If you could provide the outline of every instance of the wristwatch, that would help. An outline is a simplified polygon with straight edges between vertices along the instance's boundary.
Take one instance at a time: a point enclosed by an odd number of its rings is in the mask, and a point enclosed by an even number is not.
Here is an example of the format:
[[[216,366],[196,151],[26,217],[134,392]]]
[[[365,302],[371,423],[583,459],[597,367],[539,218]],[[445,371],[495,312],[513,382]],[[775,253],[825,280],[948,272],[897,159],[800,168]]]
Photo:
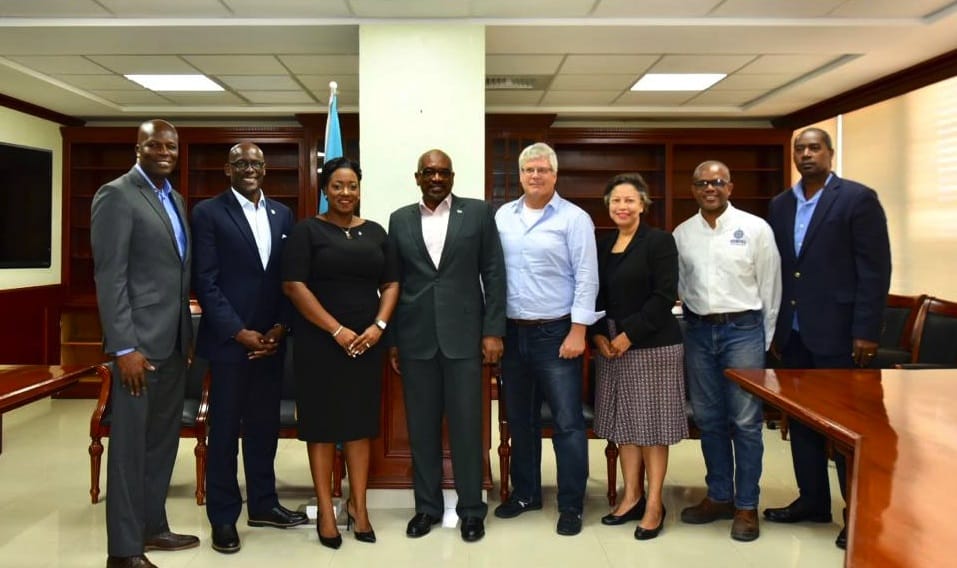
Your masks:
[[[387,322],[383,321],[385,320],[378,319],[376,321],[375,319],[375,324],[380,330],[385,331],[387,327]]]

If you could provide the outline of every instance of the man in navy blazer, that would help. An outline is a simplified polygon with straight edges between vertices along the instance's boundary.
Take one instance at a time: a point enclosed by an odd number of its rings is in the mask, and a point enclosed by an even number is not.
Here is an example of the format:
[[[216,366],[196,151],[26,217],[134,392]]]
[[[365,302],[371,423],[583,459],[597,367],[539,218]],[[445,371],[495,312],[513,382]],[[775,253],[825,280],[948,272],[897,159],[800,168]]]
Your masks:
[[[243,458],[248,500],[248,525],[286,528],[307,522],[306,515],[286,509],[279,504],[275,488],[274,460],[277,448],[282,374],[282,342],[287,330],[289,308],[281,291],[280,264],[283,242],[293,227],[293,214],[286,205],[265,197],[261,188],[266,169],[262,150],[253,143],[243,142],[231,148],[224,169],[232,187],[216,197],[196,204],[191,215],[194,240],[193,286],[203,311],[197,338],[197,355],[209,360],[212,381],[210,393],[210,421],[207,475],[207,514],[212,527],[212,547],[221,553],[237,552],[241,545],[235,525],[243,506],[237,478],[238,438],[243,436]]]
[[[783,294],[771,353],[787,368],[848,368],[866,366],[875,355],[882,324],[882,316],[890,281],[891,261],[886,216],[875,191],[861,184],[840,178],[831,172],[833,145],[827,132],[817,128],[807,128],[794,139],[793,159],[802,179],[791,189],[775,197],[769,206],[769,219],[781,257]],[[790,523],[804,521],[828,523],[832,520],[825,437],[804,424],[791,420],[790,428],[793,465],[800,496],[787,507],[765,509],[764,514],[769,521]],[[835,454],[841,493],[846,496],[846,465],[842,455]],[[846,547],[846,528],[841,531],[835,544],[842,548]]]

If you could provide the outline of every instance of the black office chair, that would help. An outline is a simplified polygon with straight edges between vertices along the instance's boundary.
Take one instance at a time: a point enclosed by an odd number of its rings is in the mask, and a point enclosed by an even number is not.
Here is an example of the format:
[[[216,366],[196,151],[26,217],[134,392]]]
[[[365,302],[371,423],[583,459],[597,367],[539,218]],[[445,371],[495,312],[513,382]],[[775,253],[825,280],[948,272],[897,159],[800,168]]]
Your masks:
[[[883,327],[876,355],[870,362],[869,367],[874,369],[893,368],[898,364],[911,362],[912,356],[915,328],[919,312],[927,299],[927,295],[911,296],[889,294],[883,314]]]
[[[933,368],[957,368],[957,303],[935,298],[929,298],[925,303],[917,318],[916,329],[917,329],[911,362],[897,365],[898,368],[910,369]]]

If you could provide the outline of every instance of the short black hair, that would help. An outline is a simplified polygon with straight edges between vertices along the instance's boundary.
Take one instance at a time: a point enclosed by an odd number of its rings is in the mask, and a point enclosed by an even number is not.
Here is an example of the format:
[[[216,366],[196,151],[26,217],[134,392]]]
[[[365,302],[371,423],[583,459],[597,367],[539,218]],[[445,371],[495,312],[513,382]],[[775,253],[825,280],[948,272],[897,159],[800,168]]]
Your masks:
[[[833,151],[833,145],[832,140],[830,134],[826,131],[820,128],[816,127],[810,127],[803,130],[798,134],[797,138],[799,138],[804,134],[810,132],[816,133],[820,135],[824,142],[827,149]]]
[[[361,170],[359,163],[346,157],[337,157],[324,162],[321,169],[318,182],[320,191],[325,190],[329,182],[332,175],[336,170],[344,168],[350,169],[355,172],[358,180],[361,181],[362,177]]]

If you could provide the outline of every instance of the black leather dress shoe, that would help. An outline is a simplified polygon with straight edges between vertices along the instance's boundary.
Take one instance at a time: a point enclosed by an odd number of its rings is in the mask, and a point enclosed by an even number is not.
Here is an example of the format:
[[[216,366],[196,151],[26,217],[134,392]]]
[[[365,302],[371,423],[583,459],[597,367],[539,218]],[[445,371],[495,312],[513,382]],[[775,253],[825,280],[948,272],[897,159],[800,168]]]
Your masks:
[[[845,551],[847,547],[847,530],[845,526],[840,532],[836,539],[835,543],[837,547]]]
[[[174,551],[187,549],[195,547],[199,545],[199,538],[195,536],[178,534],[167,531],[153,536],[147,539],[144,543],[144,551],[158,550],[165,551]]]
[[[644,514],[646,506],[646,501],[643,496],[630,510],[621,515],[615,515],[611,513],[601,518],[601,523],[605,525],[614,526],[621,525],[634,520],[640,520]]]
[[[235,524],[226,524],[222,525],[212,525],[211,535],[212,547],[216,551],[227,554],[238,552],[240,549],[240,539]]]
[[[305,513],[290,510],[278,504],[268,511],[255,514],[250,514],[247,524],[253,527],[266,527],[287,528],[305,524],[308,520]]]
[[[415,538],[424,536],[430,532],[433,525],[439,524],[441,522],[441,518],[432,516],[425,513],[418,513],[408,522],[406,533],[408,537]]]
[[[467,542],[475,542],[481,540],[485,535],[484,522],[482,518],[476,517],[464,517],[460,526],[462,539]]]
[[[148,560],[145,555],[138,555],[140,556],[124,557],[109,556],[106,565],[107,568],[158,568]]]
[[[763,513],[765,518],[771,522],[786,523],[808,522],[823,523],[828,523],[832,522],[832,514],[828,511],[816,511],[812,510],[806,506],[798,499],[785,507],[779,508],[766,508]]]

